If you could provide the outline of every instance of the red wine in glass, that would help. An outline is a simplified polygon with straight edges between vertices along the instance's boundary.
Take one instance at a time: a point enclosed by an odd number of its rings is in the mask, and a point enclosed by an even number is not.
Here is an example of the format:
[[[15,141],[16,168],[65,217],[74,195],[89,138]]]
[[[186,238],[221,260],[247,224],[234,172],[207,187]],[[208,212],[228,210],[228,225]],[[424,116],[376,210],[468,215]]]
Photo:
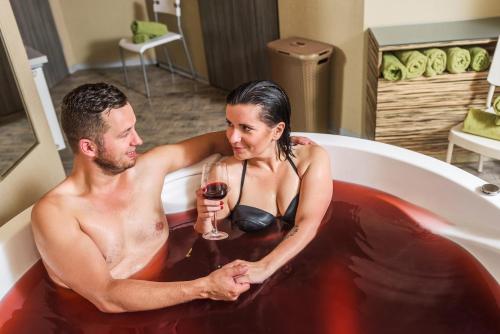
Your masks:
[[[226,196],[228,191],[228,187],[226,183],[222,182],[214,182],[207,185],[206,186],[203,195],[206,199],[215,200],[222,200]]]
[[[221,200],[226,197],[229,190],[228,184],[227,165],[223,162],[217,162],[213,163],[208,163],[203,166],[201,185],[204,190],[203,193],[204,198],[211,200]],[[203,238],[210,240],[219,240],[227,238],[228,234],[217,229],[217,225],[216,212],[214,212],[212,223],[212,231],[203,234]]]

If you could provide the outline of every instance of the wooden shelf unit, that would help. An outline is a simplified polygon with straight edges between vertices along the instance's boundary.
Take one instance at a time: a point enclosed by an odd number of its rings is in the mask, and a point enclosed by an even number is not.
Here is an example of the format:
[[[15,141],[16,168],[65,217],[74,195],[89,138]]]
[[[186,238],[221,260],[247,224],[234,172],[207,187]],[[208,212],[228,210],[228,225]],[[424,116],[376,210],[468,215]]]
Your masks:
[[[368,138],[406,148],[439,158],[444,159],[447,147],[449,130],[464,119],[469,107],[484,108],[489,85],[486,80],[487,72],[467,72],[459,74],[444,74],[432,77],[423,77],[393,82],[383,79],[380,74],[383,53],[400,50],[414,50],[434,47],[445,48],[453,46],[469,47],[478,46],[486,48],[492,57],[500,29],[500,17],[476,20],[442,23],[374,28],[368,29],[367,80],[364,131]],[[462,153],[462,160],[470,160],[470,155],[464,157]]]

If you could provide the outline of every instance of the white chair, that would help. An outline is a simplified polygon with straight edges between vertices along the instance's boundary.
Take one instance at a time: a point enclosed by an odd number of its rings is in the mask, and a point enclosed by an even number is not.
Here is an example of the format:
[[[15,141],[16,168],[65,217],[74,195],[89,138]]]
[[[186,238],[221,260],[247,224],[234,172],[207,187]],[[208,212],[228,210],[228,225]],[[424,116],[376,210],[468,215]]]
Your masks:
[[[149,49],[159,46],[162,46],[167,60],[170,72],[173,73],[172,65],[166,46],[166,44],[174,41],[181,40],[183,44],[184,49],[190,68],[193,80],[195,77],[195,73],[190,54],[186,43],[181,25],[181,13],[180,0],[153,0],[153,6],[154,18],[158,23],[158,13],[170,14],[176,16],[178,29],[178,33],[170,32],[162,36],[157,37],[140,44],[134,44],[131,38],[122,38],[119,42],[120,55],[126,83],[127,87],[129,86],[129,82],[127,72],[124,55],[124,50],[125,50],[139,54],[143,73],[146,95],[149,99],[150,93],[144,59],[144,52]]]
[[[451,163],[454,144],[479,154],[479,160],[478,171],[482,173],[484,156],[488,156],[496,159],[500,159],[500,141],[481,137],[466,133],[462,131],[463,127],[463,122],[451,128],[448,138],[449,142],[446,160],[447,163]],[[487,79],[490,84],[486,104],[485,112],[495,114],[492,104],[496,86],[500,86],[500,36],[499,36]]]

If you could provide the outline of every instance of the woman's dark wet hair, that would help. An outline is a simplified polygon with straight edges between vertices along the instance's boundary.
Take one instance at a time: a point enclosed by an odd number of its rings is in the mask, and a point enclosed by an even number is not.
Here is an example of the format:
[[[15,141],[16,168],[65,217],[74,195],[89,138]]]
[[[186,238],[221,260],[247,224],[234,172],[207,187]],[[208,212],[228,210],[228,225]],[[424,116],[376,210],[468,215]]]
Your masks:
[[[102,145],[102,136],[107,129],[107,125],[102,117],[103,112],[108,112],[112,109],[117,109],[126,105],[127,101],[126,95],[115,86],[105,83],[95,83],[91,84],[85,84],[78,87],[69,92],[63,99],[61,107],[61,122],[63,130],[70,146],[75,153],[78,152],[78,143],[80,139],[85,138],[95,141],[98,145]]]
[[[227,105],[247,104],[256,105],[261,108],[260,116],[260,120],[270,127],[273,127],[280,122],[284,122],[285,126],[282,135],[278,141],[278,154],[279,158],[288,158],[294,155],[292,151],[292,146],[290,138],[291,127],[290,122],[291,107],[288,96],[280,86],[274,82],[267,80],[261,80],[257,81],[250,81],[239,86],[229,93],[226,99]]]

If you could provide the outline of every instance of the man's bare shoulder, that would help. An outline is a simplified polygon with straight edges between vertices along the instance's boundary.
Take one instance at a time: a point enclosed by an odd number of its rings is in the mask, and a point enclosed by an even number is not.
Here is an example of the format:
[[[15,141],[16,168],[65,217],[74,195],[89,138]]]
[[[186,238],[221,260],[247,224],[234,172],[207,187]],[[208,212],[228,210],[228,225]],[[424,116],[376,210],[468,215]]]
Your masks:
[[[47,217],[52,217],[54,218],[64,216],[71,216],[71,208],[74,207],[74,202],[78,195],[75,189],[75,185],[70,178],[66,178],[65,180],[41,197],[34,205],[31,216],[32,218],[32,224],[39,226],[47,224],[51,222],[59,221],[59,219],[47,219]]]

